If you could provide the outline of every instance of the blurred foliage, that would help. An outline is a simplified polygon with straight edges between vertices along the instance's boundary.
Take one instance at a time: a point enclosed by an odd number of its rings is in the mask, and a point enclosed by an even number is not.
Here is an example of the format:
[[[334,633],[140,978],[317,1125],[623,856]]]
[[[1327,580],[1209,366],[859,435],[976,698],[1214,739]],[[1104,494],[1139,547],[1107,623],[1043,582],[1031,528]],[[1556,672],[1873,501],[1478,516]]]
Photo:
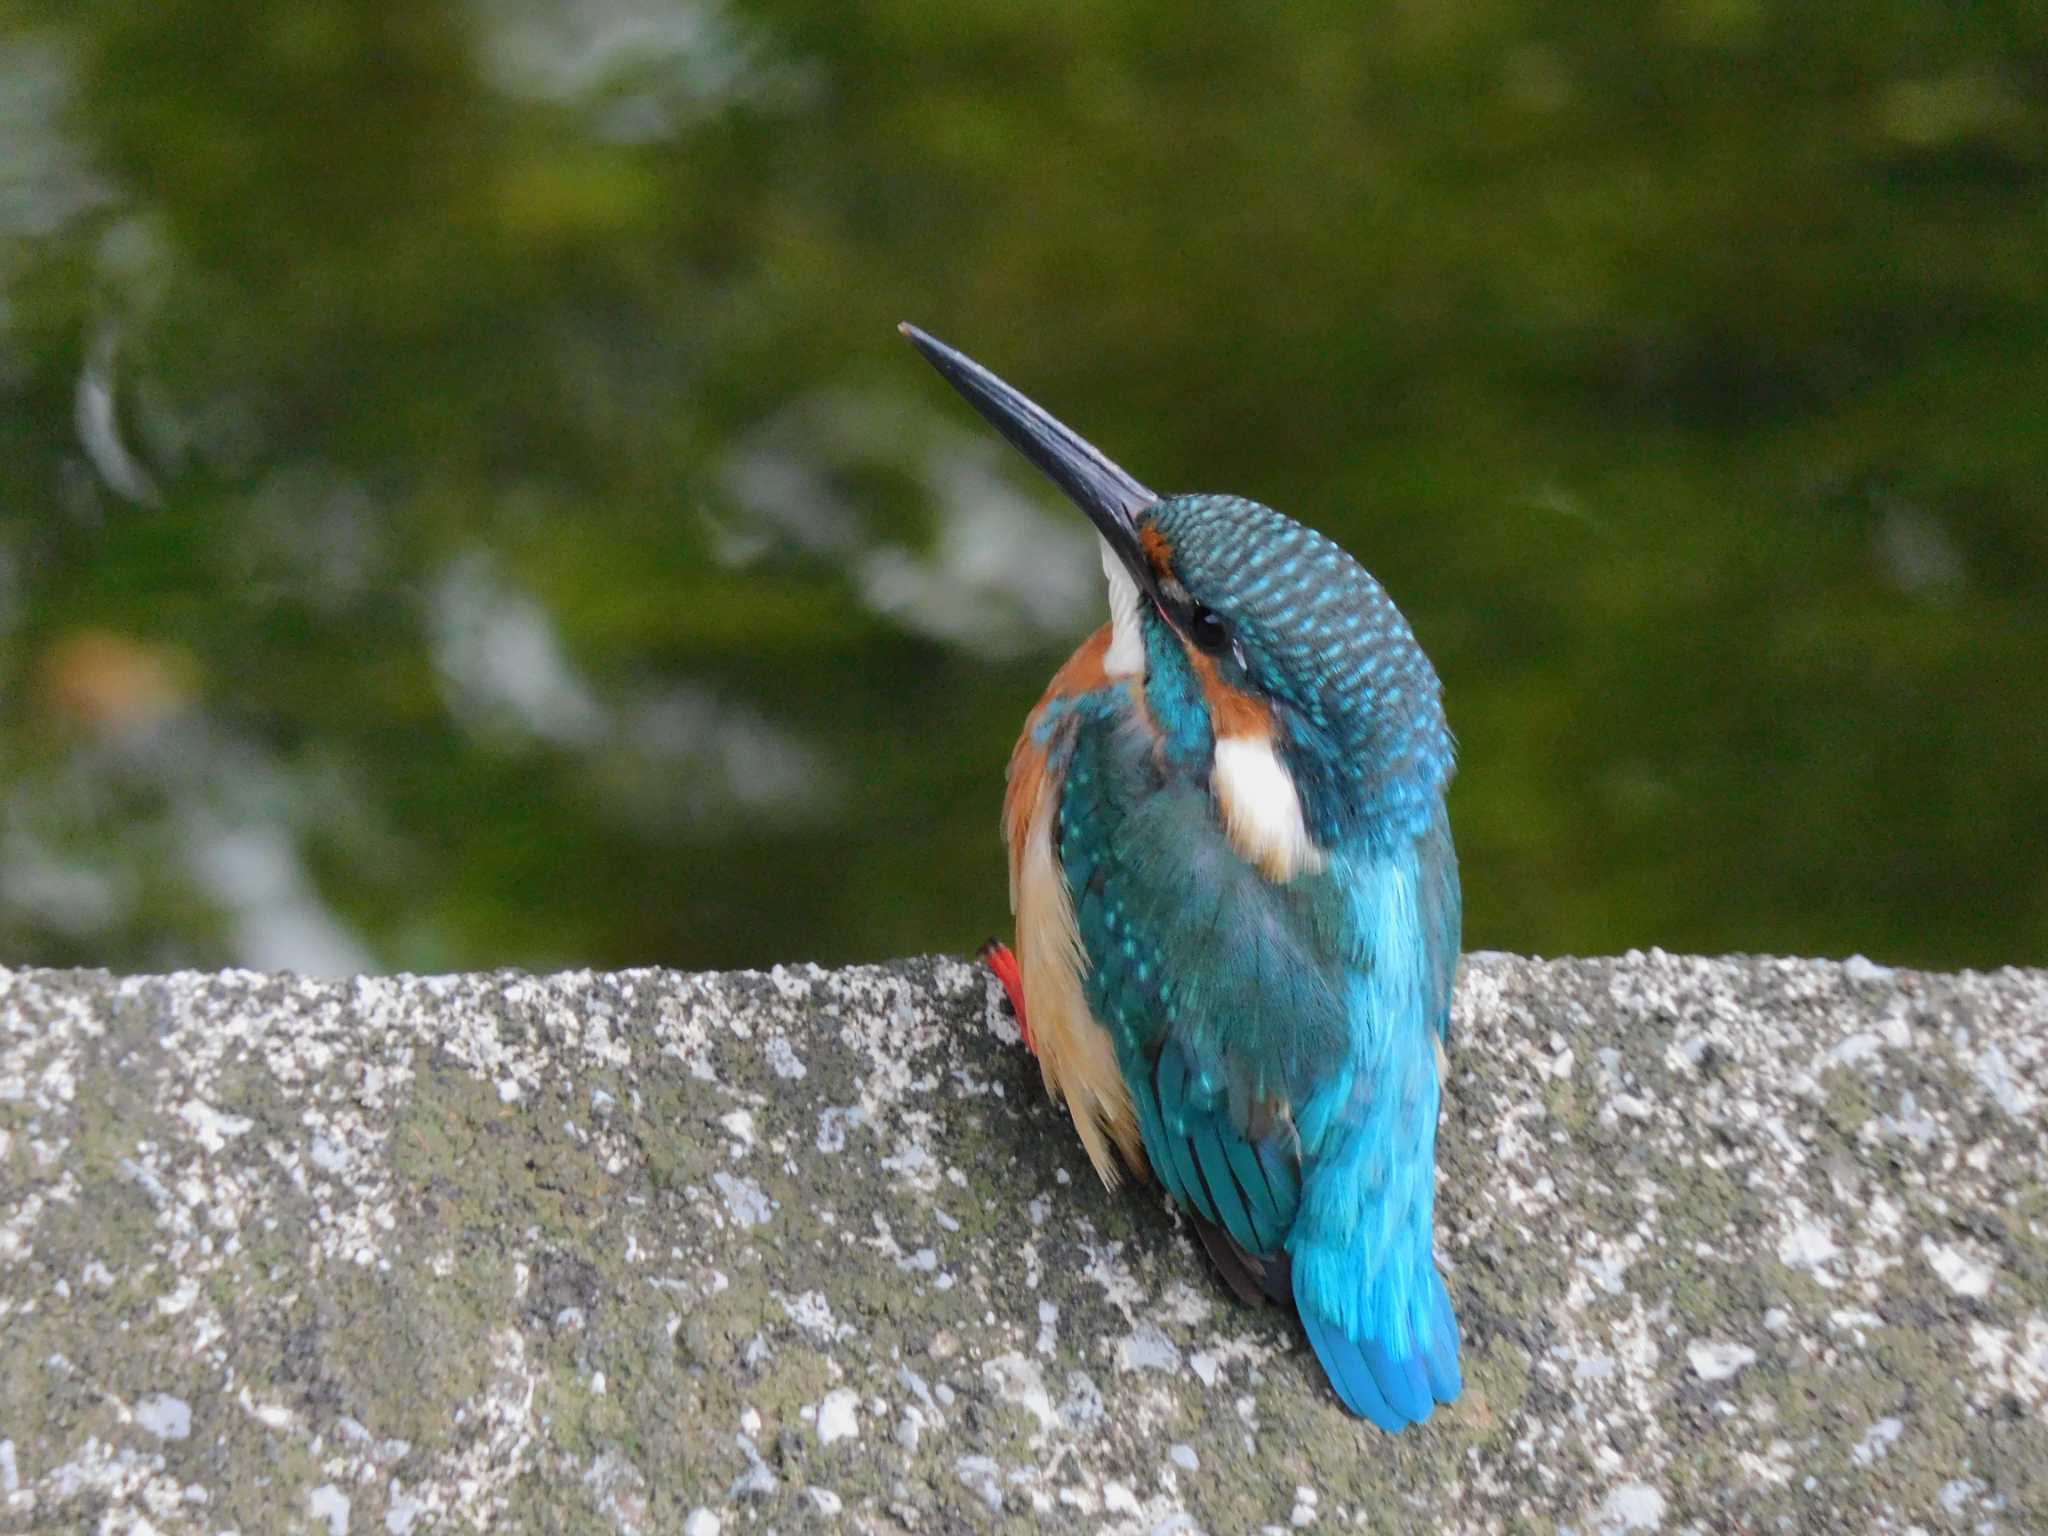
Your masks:
[[[1251,493],[1333,533],[1383,577],[1439,664],[1465,760],[1454,798],[1473,947],[1753,949],[1973,965],[2048,958],[2048,43],[2038,6],[1677,0],[1655,7],[1305,4],[1198,13],[1163,3],[961,7],[656,0],[0,1],[0,957],[116,965],[730,965],[965,948],[1008,925],[994,819],[1009,739],[1059,657],[1096,620],[1088,541],[895,337],[911,317],[998,368],[1156,486]]]

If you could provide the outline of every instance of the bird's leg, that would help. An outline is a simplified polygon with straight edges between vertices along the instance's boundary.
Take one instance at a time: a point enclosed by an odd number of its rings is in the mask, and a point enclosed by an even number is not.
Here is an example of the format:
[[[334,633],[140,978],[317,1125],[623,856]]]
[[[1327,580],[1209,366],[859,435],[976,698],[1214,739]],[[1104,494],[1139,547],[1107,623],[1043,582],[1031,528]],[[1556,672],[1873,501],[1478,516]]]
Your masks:
[[[1012,950],[992,937],[980,948],[979,957],[995,975],[1002,985],[1017,1021],[1024,1045],[1035,1057],[1037,1050],[1029,1025],[1024,1000],[1020,966]]]

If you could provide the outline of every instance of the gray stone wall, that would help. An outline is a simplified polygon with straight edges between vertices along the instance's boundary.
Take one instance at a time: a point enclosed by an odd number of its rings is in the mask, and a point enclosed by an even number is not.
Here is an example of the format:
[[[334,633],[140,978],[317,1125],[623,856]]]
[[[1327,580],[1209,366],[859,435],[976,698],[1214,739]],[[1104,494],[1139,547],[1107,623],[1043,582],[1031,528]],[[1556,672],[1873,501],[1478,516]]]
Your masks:
[[[1153,1189],[1102,1190],[979,972],[947,959],[827,973],[493,975],[321,983],[276,976],[0,973],[0,1530],[219,1532],[995,1530],[2048,1531],[2048,973],[1937,976],[1810,962],[1651,955],[1568,963],[1473,955],[1463,973],[1443,1139],[1440,1243],[1467,1336],[1467,1395],[1420,1430],[1389,1440],[1340,1413],[1285,1317],[1233,1304]]]

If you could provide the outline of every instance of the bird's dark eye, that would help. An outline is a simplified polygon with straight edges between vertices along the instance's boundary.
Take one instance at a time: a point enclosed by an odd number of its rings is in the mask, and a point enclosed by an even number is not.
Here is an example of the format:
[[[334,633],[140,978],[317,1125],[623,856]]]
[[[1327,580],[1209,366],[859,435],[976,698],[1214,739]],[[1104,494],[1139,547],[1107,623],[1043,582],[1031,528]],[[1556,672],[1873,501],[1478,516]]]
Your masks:
[[[1229,645],[1228,629],[1224,622],[1214,611],[1198,604],[1192,608],[1189,621],[1189,634],[1199,648],[1211,654],[1220,653]]]

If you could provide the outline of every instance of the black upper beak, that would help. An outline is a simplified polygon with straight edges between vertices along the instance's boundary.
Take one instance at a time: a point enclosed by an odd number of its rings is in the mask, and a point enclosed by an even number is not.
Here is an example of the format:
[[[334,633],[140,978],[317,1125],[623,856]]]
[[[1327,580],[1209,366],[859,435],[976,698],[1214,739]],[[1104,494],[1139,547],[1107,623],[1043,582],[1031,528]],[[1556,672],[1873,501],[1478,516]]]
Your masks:
[[[968,357],[906,322],[898,329],[987,421],[1083,510],[1144,592],[1156,598],[1159,583],[1139,542],[1137,516],[1161,499],[1057,419]]]

